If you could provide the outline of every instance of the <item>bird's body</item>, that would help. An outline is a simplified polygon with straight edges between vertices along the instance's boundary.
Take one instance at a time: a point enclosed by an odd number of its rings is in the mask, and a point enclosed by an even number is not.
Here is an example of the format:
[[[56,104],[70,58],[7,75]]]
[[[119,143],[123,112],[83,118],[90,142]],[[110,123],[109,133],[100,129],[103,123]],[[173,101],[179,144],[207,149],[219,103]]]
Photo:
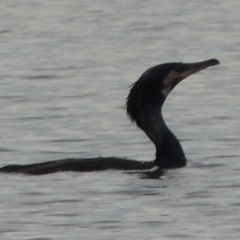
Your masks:
[[[207,60],[207,61],[189,64],[179,63],[167,63],[155,66],[149,69],[140,77],[138,81],[133,84],[126,102],[127,113],[132,121],[136,123],[139,128],[143,130],[156,147],[156,155],[155,164],[161,168],[171,168],[182,167],[186,165],[186,158],[180,143],[174,134],[170,131],[165,122],[162,115],[162,106],[166,98],[172,89],[181,81],[192,74],[213,65],[219,64],[218,60],[214,59]]]
[[[0,168],[0,172],[10,172],[30,174],[46,174],[61,171],[98,171],[110,169],[127,170],[138,170],[149,169],[156,165],[161,169],[182,167],[186,165],[186,158],[180,143],[174,134],[170,131],[165,122],[162,115],[162,106],[166,98],[172,89],[182,80],[192,74],[208,67],[219,64],[219,61],[215,59],[211,59],[203,62],[189,64],[179,63],[167,63],[155,66],[149,69],[140,77],[138,81],[133,84],[128,96],[126,104],[127,112],[131,120],[136,123],[139,128],[143,130],[156,147],[156,157],[154,163],[148,162],[143,162],[113,157],[82,159],[66,159],[53,161],[49,161],[37,164],[17,165],[10,165]],[[158,177],[161,172],[157,172],[157,176]]]

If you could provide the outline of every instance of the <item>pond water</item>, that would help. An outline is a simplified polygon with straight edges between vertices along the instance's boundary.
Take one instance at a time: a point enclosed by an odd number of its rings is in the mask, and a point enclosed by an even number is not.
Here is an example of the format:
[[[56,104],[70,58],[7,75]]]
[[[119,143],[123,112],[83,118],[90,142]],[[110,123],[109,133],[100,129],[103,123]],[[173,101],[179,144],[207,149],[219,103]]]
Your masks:
[[[120,239],[152,239],[239,239],[240,233],[240,136],[239,62],[240,58],[240,2],[235,0],[223,1],[172,0],[166,1],[106,1],[90,1],[58,0],[48,1],[10,0],[1,3],[0,26],[0,135],[1,166],[9,164],[26,164],[73,157],[113,156],[141,160],[154,160],[155,149],[144,133],[129,121],[125,112],[125,100],[130,86],[148,68],[159,63],[177,61],[192,62],[215,58],[220,59],[221,65],[210,68],[186,79],[170,94],[163,108],[163,113],[168,126],[180,139],[189,163],[185,168],[168,171],[158,180],[140,178],[136,175],[130,175],[124,172],[110,171],[87,173],[66,172],[40,176],[0,174],[0,239],[48,240],[53,239]]]

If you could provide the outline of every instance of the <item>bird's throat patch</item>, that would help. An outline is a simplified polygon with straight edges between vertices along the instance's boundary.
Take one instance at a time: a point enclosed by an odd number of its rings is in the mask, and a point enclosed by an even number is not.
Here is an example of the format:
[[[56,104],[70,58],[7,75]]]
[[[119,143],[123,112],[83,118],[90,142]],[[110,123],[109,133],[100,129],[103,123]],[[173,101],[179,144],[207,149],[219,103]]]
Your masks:
[[[175,78],[176,78],[177,74],[177,72],[173,70],[166,76],[166,77],[163,81],[163,86],[161,92],[165,97],[166,98],[171,90],[172,90],[172,86]]]
[[[182,80],[185,78],[182,74],[174,70],[172,70],[163,81],[163,87],[161,91],[161,92],[165,97],[166,98],[171,90]]]

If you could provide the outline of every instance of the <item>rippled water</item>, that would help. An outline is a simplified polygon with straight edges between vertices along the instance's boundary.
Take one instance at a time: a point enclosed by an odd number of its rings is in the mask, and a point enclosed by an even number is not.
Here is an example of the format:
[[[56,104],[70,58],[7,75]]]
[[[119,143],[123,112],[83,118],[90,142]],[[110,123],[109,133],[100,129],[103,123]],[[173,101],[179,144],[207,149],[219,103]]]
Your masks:
[[[60,173],[43,176],[0,175],[0,239],[105,239],[239,239],[240,233],[240,147],[239,127],[240,111],[239,86],[240,36],[240,2],[236,0],[222,1],[188,1],[184,0],[154,1],[66,1],[24,1],[10,0],[1,3],[0,26],[0,135],[1,166],[12,163],[33,163],[71,157],[115,156],[141,160],[153,160],[154,148],[144,134],[129,122],[125,114],[124,105],[129,85],[136,81],[146,68],[159,63],[173,61],[194,62],[214,57],[221,61],[221,65],[203,71],[185,80],[172,92],[164,106],[164,115],[168,124],[180,139],[188,159],[187,168],[169,171],[159,180],[144,180],[135,175],[111,171],[96,173]]]

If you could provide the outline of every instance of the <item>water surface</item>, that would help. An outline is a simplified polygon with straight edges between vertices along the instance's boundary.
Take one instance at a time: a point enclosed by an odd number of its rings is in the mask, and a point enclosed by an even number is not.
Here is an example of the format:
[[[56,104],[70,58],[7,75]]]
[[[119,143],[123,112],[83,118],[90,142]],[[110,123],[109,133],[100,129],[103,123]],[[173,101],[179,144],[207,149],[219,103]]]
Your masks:
[[[1,174],[0,217],[0,239],[90,239],[238,239],[240,234],[240,191],[240,148],[239,126],[240,112],[239,85],[240,35],[240,2],[235,0],[223,1],[201,1],[172,0],[163,2],[155,1],[65,1],[12,1],[1,2],[0,29],[0,135],[1,166],[13,163],[23,164],[75,157],[117,156],[149,161],[154,159],[154,147],[147,137],[128,120],[124,110],[125,101],[130,85],[149,67],[163,62],[176,61],[190,62],[216,58],[220,60],[221,64],[190,77],[181,83],[170,95],[164,106],[163,112],[169,126],[181,141],[188,160],[188,166],[182,169],[169,171],[159,180],[144,180],[135,175],[130,175],[123,172],[107,171],[99,173],[60,173],[43,176],[30,176]]]

